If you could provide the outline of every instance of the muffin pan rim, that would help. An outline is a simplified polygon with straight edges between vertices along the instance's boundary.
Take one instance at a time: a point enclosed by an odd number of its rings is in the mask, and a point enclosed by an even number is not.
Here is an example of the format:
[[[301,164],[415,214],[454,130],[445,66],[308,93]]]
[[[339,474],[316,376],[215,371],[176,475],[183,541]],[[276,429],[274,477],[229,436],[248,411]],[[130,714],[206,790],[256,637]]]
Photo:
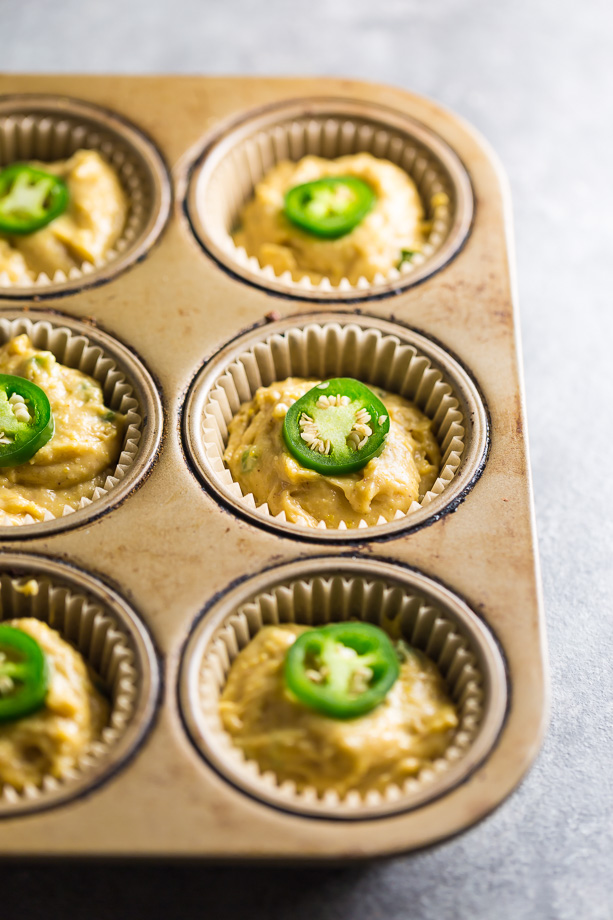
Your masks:
[[[191,151],[189,162],[179,175],[177,199],[182,214],[195,240],[210,259],[233,279],[278,298],[328,305],[362,304],[391,297],[409,290],[437,274],[460,254],[471,235],[477,203],[470,174],[458,152],[425,122],[385,104],[337,95],[309,97],[288,97],[266,105],[245,108],[204,135],[198,143],[195,152]],[[390,126],[395,119],[406,124],[421,145],[435,152],[450,176],[458,201],[455,216],[443,245],[415,271],[394,281],[388,280],[383,283],[372,282],[362,292],[356,287],[345,293],[334,288],[330,291],[301,289],[297,282],[285,283],[277,276],[266,278],[239,263],[212,239],[205,229],[198,202],[200,182],[209,157],[243,127],[284,109],[302,110],[305,115],[310,114],[310,107],[318,106],[369,108],[380,112],[382,121],[387,113]]]
[[[43,792],[39,798],[23,799],[11,804],[0,802],[0,822],[48,811],[82,799],[91,794],[116,776],[140,750],[154,726],[161,699],[163,676],[160,666],[160,656],[149,628],[135,608],[112,586],[108,584],[92,569],[87,571],[72,562],[50,556],[10,551],[0,553],[0,573],[13,577],[48,578],[52,585],[55,574],[58,586],[65,586],[76,595],[83,595],[97,604],[120,625],[121,629],[128,634],[137,651],[140,661],[139,673],[136,682],[138,692],[130,722],[118,742],[110,747],[108,755],[98,764],[78,775],[77,780],[65,779],[54,792]]]
[[[186,463],[200,486],[228,511],[253,525],[295,540],[327,544],[363,544],[394,539],[432,525],[448,514],[452,513],[465,501],[485,470],[491,446],[491,427],[487,402],[472,372],[456,354],[434,337],[399,320],[360,312],[333,311],[292,314],[271,322],[260,322],[240,332],[207,357],[194,374],[183,396],[179,412],[182,450]],[[312,323],[324,326],[330,324],[370,326],[392,336],[404,333],[410,337],[404,344],[413,345],[431,361],[434,353],[434,367],[445,369],[444,380],[452,382],[453,395],[460,398],[465,424],[465,448],[458,470],[443,491],[428,504],[398,520],[354,529],[323,529],[279,521],[240,501],[217,482],[201,437],[200,422],[207,397],[224,371],[238,356],[277,332],[283,334],[293,327],[302,328]],[[453,377],[445,368],[445,358],[453,367]],[[239,350],[241,342],[245,347]]]
[[[159,241],[168,225],[172,213],[173,191],[170,169],[159,147],[149,134],[128,118],[111,108],[68,95],[51,93],[12,93],[0,95],[0,117],[48,111],[52,114],[81,117],[108,132],[119,136],[141,162],[151,182],[154,198],[150,216],[145,225],[145,232],[139,234],[134,243],[112,260],[75,279],[44,284],[0,286],[0,298],[13,301],[52,300],[99,287],[109,282],[144,260]],[[23,111],[11,106],[25,105]]]
[[[132,389],[142,414],[142,422],[136,455],[125,476],[102,497],[91,501],[89,505],[64,516],[31,524],[0,526],[0,546],[7,541],[42,538],[84,526],[109,513],[129,498],[132,493],[142,486],[158,459],[164,435],[165,417],[159,386],[146,364],[134,349],[96,323],[90,325],[82,319],[57,311],[44,308],[30,308],[25,312],[17,307],[6,307],[0,304],[0,320],[5,318],[11,321],[30,319],[34,322],[47,322],[54,328],[67,327],[72,334],[86,337],[90,345],[100,347],[104,354],[110,356]]]
[[[442,580],[397,559],[379,556],[364,557],[346,553],[336,555],[297,557],[266,567],[260,573],[242,576],[229,584],[206,603],[193,622],[181,649],[176,685],[176,698],[179,715],[187,735],[203,762],[232,787],[259,804],[305,820],[344,822],[351,824],[394,818],[417,811],[447,796],[469,781],[474,774],[490,757],[497,746],[508,716],[512,697],[512,681],[503,645],[489,622],[474,609],[461,595]],[[364,804],[356,811],[342,804],[332,809],[324,803],[294,803],[267,789],[259,777],[252,779],[224,759],[214,741],[208,744],[206,718],[200,710],[199,685],[201,662],[217,630],[230,620],[238,608],[272,588],[321,575],[325,577],[340,576],[361,577],[369,581],[383,580],[424,595],[443,608],[444,615],[449,616],[445,601],[455,610],[450,617],[470,638],[471,650],[477,649],[480,668],[486,662],[485,681],[490,698],[484,705],[484,714],[476,737],[456,766],[426,787],[411,803],[387,803],[371,806]],[[476,758],[472,747],[479,749]]]

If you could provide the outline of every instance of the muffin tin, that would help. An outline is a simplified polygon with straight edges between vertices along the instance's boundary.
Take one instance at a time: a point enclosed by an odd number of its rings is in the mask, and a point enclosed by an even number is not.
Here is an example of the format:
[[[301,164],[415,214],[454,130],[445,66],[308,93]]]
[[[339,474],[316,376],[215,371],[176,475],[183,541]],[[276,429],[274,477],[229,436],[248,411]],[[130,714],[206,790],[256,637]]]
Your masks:
[[[108,399],[129,400],[134,424],[106,493],[61,519],[1,530],[1,617],[34,603],[34,615],[55,620],[89,657],[101,655],[79,632],[79,610],[94,610],[126,644],[123,702],[113,670],[97,661],[125,717],[116,738],[93,753],[68,782],[0,799],[0,854],[158,855],[223,859],[328,860],[362,858],[424,847],[481,820],[513,790],[536,755],[547,719],[546,657],[508,247],[509,196],[493,153],[464,124],[432,103],[396,89],[338,80],[95,77],[75,78],[6,76],[0,82],[0,117],[8,111],[26,136],[46,138],[45,118],[28,127],[31,112],[53,112],[53,124],[67,122],[92,143],[92,113],[114,132],[117,145],[143,156],[135,170],[148,184],[140,230],[118,258],[72,279],[43,280],[34,290],[0,287],[0,335],[26,330],[65,362],[101,379]],[[408,784],[377,797],[299,795],[239,758],[216,720],[215,700],[233,656],[264,621],[322,622],[351,616],[398,623],[404,635],[437,660],[460,709],[461,727],[447,755]],[[391,522],[353,530],[305,529],[273,517],[230,486],[220,458],[228,417],[259,383],[292,374],[352,373],[411,396],[433,417],[446,462],[439,481],[422,505]],[[249,189],[289,143],[289,154],[370,149],[411,171],[426,199],[442,191],[448,200],[433,218],[431,247],[414,270],[353,288],[303,285],[260,271],[227,246],[228,231]],[[34,600],[19,593],[24,577],[42,586]],[[167,221],[171,184],[176,201]]]

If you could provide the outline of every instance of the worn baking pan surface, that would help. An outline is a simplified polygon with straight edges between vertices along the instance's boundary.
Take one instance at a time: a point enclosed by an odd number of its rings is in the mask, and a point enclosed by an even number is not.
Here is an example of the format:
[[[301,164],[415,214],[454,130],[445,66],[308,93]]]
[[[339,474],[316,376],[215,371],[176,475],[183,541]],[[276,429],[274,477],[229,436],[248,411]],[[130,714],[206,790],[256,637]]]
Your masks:
[[[525,429],[507,188],[493,153],[465,124],[433,103],[400,90],[343,80],[4,76],[0,92],[7,100],[20,94],[78,97],[95,123],[118,134],[126,154],[139,153],[146,196],[141,236],[125,245],[135,256],[106,265],[99,279],[42,284],[25,297],[0,286],[0,318],[59,326],[108,351],[126,380],[141,426],[132,473],[60,527],[36,525],[2,533],[0,567],[8,579],[34,572],[92,598],[125,623],[142,686],[128,750],[119,747],[110,768],[97,771],[71,794],[0,807],[0,854],[141,856],[309,860],[367,857],[424,847],[464,829],[485,816],[514,789],[536,756],[547,721],[546,655]],[[418,592],[465,644],[484,691],[474,704],[481,720],[458,767],[395,802],[360,810],[304,807],[244,778],[222,754],[192,705],[197,701],[196,658],[242,603],[255,603],[262,592],[333,571],[382,583],[381,591]],[[226,373],[226,355],[241,358],[278,328],[347,325],[358,310],[360,329],[370,323],[380,338],[395,326],[400,342],[429,361],[454,402],[464,434],[451,446],[448,478],[413,520],[319,539],[242,504],[226,488],[190,425],[190,411],[215,375]],[[431,184],[449,189],[450,211],[436,215],[441,231],[413,277],[381,279],[368,291],[300,291],[286,279],[267,278],[222,245],[226,224],[207,220],[206,205],[211,178],[206,155],[222,156],[235,144],[249,143],[249,118],[268,131],[272,113],[290,105],[293,119],[308,111],[310,120],[341,118],[344,99],[351,118],[391,133],[384,143],[404,157],[408,137],[433,152]],[[136,134],[120,135],[125,120],[135,126]],[[175,200],[168,220],[165,214],[171,188]]]

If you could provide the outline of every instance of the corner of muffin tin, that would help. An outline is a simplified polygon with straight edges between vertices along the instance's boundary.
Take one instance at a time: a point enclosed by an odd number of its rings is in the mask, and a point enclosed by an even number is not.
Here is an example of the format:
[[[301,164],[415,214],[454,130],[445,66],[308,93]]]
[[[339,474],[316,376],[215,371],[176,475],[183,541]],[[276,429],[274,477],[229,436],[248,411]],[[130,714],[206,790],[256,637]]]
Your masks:
[[[418,571],[388,560],[342,556],[301,559],[272,568],[233,586],[201,614],[184,647],[178,683],[179,708],[189,736],[202,758],[236,788],[269,806],[308,818],[359,820],[390,817],[420,808],[447,794],[467,780],[487,758],[496,743],[506,718],[508,695],[505,663],[495,635],[462,599],[443,584]],[[261,773],[254,761],[245,760],[219,722],[218,697],[234,658],[264,625],[293,622],[314,626],[346,619],[362,619],[379,624],[394,623],[397,616],[403,638],[438,661],[450,694],[454,695],[448,675],[454,671],[456,686],[463,669],[468,669],[456,696],[461,722],[447,754],[407,782],[406,788],[390,787],[383,793],[361,795],[351,791],[344,799],[328,794],[318,797],[314,789],[297,792],[292,783],[278,781],[271,773]]]
[[[66,158],[80,148],[97,150],[116,169],[129,204],[126,225],[111,254],[96,265],[84,262],[80,269],[74,269],[60,280],[40,275],[32,285],[0,284],[0,299],[16,300],[43,299],[69,294],[105,283],[142,259],[159,238],[169,217],[172,195],[168,171],[161,154],[151,139],[132,123],[115,113],[91,103],[68,97],[49,94],[14,94],[0,97],[0,169],[14,160],[34,159],[49,161]]]
[[[424,334],[402,324],[362,313],[331,312],[295,315],[256,327],[230,341],[202,366],[193,380],[182,409],[182,433],[185,452],[199,481],[219,500],[236,514],[252,523],[294,539],[333,544],[341,544],[389,539],[433,523],[443,515],[455,510],[466,497],[480,476],[486,463],[489,446],[489,418],[481,393],[472,376],[449,351]],[[207,442],[203,421],[218,416],[220,406],[214,406],[215,412],[206,412],[214,402],[213,396],[220,381],[237,362],[258,350],[263,355],[267,345],[294,333],[320,329],[326,332],[337,328],[356,329],[365,334],[374,333],[382,342],[395,341],[413,349],[428,370],[433,369],[443,383],[448,385],[462,416],[463,446],[459,463],[448,481],[443,478],[444,468],[435,487],[442,489],[434,496],[431,492],[421,505],[389,522],[351,529],[341,528],[310,527],[289,522],[282,516],[273,516],[265,505],[257,506],[252,496],[241,495],[239,484],[229,483],[230,475],[215,446]],[[350,376],[350,369],[338,366],[337,356],[329,358],[322,352],[300,367],[291,366],[292,358],[279,359],[285,369],[279,377],[275,376],[276,359],[272,353],[261,358],[258,369],[263,386],[288,376]],[[381,379],[364,376],[363,382],[389,389]],[[222,385],[224,403],[232,400],[226,387]],[[219,442],[223,441],[223,432],[219,429]],[[369,366],[368,374],[377,372]]]
[[[159,700],[160,676],[156,651],[150,635],[142,620],[120,595],[92,575],[67,564],[36,555],[4,552],[0,555],[0,620],[22,617],[33,617],[47,623],[80,652],[89,666],[112,673],[112,688],[107,684],[105,688],[111,695],[110,723],[103,731],[102,739],[93,742],[75,767],[60,778],[46,777],[41,787],[27,786],[21,793],[10,787],[0,794],[0,819],[13,818],[66,804],[91,792],[122,768],[144,740],[151,726]],[[37,583],[38,592],[30,596],[23,586],[33,580]],[[88,649],[97,661],[88,660]]]
[[[249,111],[206,139],[190,167],[184,209],[191,228],[202,248],[220,266],[242,282],[285,297],[322,303],[359,303],[403,292],[439,271],[460,252],[471,230],[474,211],[474,199],[470,177],[456,152],[434,131],[404,113],[373,102],[333,96],[288,100]],[[259,267],[256,259],[236,249],[230,235],[241,207],[253,196],[255,185],[279,159],[297,160],[312,154],[328,158],[359,152],[371,152],[376,157],[388,159],[405,169],[417,186],[426,217],[440,224],[429,238],[422,256],[414,263],[368,282],[364,279],[354,286],[345,279],[336,287],[326,280],[314,286],[307,279],[293,280],[287,271],[278,277],[271,267]],[[449,196],[449,207],[441,218],[431,209],[430,198],[440,190]],[[219,189],[235,204],[225,220],[220,219]],[[234,162],[234,172],[225,176],[223,169]]]
[[[108,512],[119,504],[141,484],[156,459],[162,436],[163,412],[158,388],[149,372],[132,351],[114,337],[97,327],[60,313],[34,309],[25,312],[16,309],[0,309],[0,344],[21,333],[29,334],[35,347],[51,350],[59,361],[71,367],[82,367],[101,384],[106,400],[112,395],[118,404],[110,407],[119,410],[124,403],[129,407],[128,419],[133,418],[125,433],[120,455],[99,497],[94,490],[90,499],[82,500],[82,507],[55,518],[38,522],[0,526],[0,539],[19,540],[44,537],[78,527]]]

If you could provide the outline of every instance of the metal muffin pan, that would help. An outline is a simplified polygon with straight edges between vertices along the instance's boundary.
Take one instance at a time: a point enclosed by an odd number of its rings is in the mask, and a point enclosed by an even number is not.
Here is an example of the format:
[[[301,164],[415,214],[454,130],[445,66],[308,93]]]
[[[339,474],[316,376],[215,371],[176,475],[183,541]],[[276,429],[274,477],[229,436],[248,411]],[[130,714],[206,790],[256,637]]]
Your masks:
[[[80,148],[96,150],[114,167],[129,201],[127,221],[120,237],[107,257],[98,265],[87,263],[70,271],[68,276],[61,272],[52,278],[41,274],[31,286],[12,284],[0,275],[0,296],[19,300],[70,293],[106,281],[143,258],[162,232],[170,211],[171,191],[165,164],[155,145],[134,126],[114,113],[76,99],[48,94],[18,94],[0,98],[0,169],[13,162],[32,159],[46,161],[66,159]]]
[[[34,298],[16,308],[11,290],[0,289],[0,323],[43,321],[100,348],[126,378],[142,410],[142,435],[135,462],[108,495],[59,521],[2,530],[0,560],[11,571],[31,557],[46,571],[67,570],[85,592],[84,581],[133,610],[159,650],[165,694],[155,695],[155,656],[150,659],[150,686],[137,679],[151,707],[138,722],[141,732],[109,782],[87,783],[88,795],[66,796],[58,806],[24,817],[16,812],[0,820],[0,854],[201,857],[219,859],[329,860],[363,858],[420,848],[458,832],[484,817],[514,789],[536,755],[547,719],[546,657],[515,327],[512,268],[509,264],[507,190],[492,152],[464,124],[432,103],[399,90],[347,81],[145,77],[79,77],[80,107],[99,110],[151,138],[173,174],[175,206],[162,237],[144,262],[100,285],[65,290],[59,314],[41,310]],[[440,612],[441,630],[475,657],[476,688],[468,734],[456,764],[433,768],[395,799],[355,807],[351,815],[306,807],[244,783],[223,758],[216,760],[195,685],[198,657],[216,634],[228,638],[241,611],[282,579],[329,577],[394,583],[404,595],[417,590]],[[214,385],[247,350],[311,326],[351,329],[416,350],[437,387],[446,386],[462,432],[458,463],[438,495],[403,520],[355,531],[307,531],[262,518],[225,496],[198,447],[200,412]],[[274,279],[250,278],[201,243],[193,209],[212,192],[201,177],[222,167],[221,153],[285,116],[301,123],[333,114],[351,121],[381,119],[433,150],[452,205],[449,232],[424,263],[399,281],[338,298],[338,291],[299,291]],[[0,103],[45,93],[61,101],[75,94],[74,77],[7,76],[0,80]],[[366,375],[375,382],[384,371],[384,359]],[[201,219],[226,219],[204,208]],[[368,297],[367,316],[357,308]]]

